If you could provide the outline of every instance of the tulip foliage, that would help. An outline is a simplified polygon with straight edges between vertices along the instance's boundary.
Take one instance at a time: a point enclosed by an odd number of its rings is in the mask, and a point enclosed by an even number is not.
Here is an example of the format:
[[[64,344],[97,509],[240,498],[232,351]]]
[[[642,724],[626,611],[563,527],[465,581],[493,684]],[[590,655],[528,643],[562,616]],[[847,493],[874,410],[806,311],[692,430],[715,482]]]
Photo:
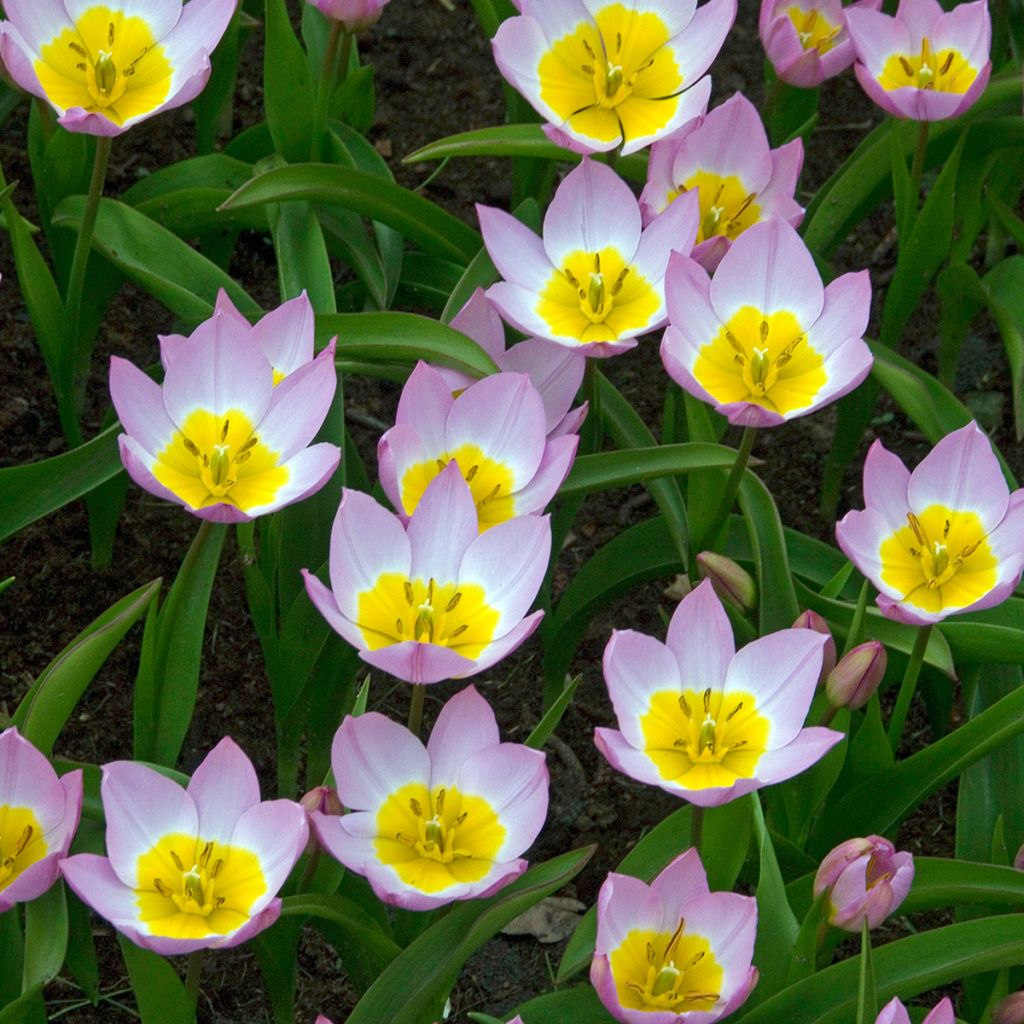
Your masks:
[[[407,0],[267,0],[4,0],[0,36],[5,154],[24,146],[31,182],[0,186],[0,220],[12,257],[1,285],[23,303],[64,436],[39,438],[48,458],[0,468],[0,541],[48,528],[50,515],[81,501],[94,568],[110,566],[131,521],[191,523],[195,539],[180,551],[154,526],[154,545],[181,567],[103,607],[33,680],[0,674],[0,1024],[30,1024],[121,1004],[146,1024],[204,1022],[217,958],[255,958],[270,1021],[365,1024],[610,1024],[969,1022],[1024,1020],[1024,487],[1024,287],[1019,3],[763,0],[758,12],[730,0],[472,0],[505,89],[507,119],[398,155],[409,164],[488,157],[508,174],[513,201],[478,203],[467,224],[426,184],[410,190],[366,135],[374,120],[374,62]],[[542,977],[467,999],[463,966],[504,927],[517,934],[567,886],[587,902]],[[123,643],[131,705],[109,761],[88,760],[89,711],[107,657]],[[265,667],[258,679],[211,678],[214,594],[246,602],[246,640]],[[106,173],[144,148],[142,122],[169,117],[194,127],[195,150],[119,189]],[[256,124],[231,133],[242,43],[256,26],[264,89]],[[595,849],[573,837],[588,773],[625,805]],[[216,685],[246,688],[275,745],[261,765],[240,721],[217,715]],[[873,126],[831,124],[817,106],[841,75],[877,106]],[[301,945],[315,931],[334,951],[324,1004],[309,1012]],[[163,321],[108,331],[108,304],[127,285],[167,311]],[[758,45],[766,81],[736,94],[719,51]],[[623,507],[615,532],[594,542],[580,503],[594,493]],[[276,300],[234,255],[253,240],[273,253]],[[998,368],[988,381],[1004,408],[958,386],[985,345]],[[794,444],[809,471],[801,502],[776,486]],[[0,611],[35,584],[29,567],[0,582]],[[862,136],[844,160],[829,141],[838,129]],[[385,421],[356,408],[355,389],[377,396]]]

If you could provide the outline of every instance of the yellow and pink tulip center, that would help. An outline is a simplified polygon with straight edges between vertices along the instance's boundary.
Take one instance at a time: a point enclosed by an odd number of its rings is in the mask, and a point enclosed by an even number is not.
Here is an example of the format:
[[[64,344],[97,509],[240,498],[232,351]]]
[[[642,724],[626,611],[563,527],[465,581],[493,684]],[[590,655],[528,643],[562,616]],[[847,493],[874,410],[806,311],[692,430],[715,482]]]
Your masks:
[[[827,380],[823,356],[808,343],[804,329],[795,315],[786,310],[766,313],[751,306],[744,306],[724,325],[714,339],[701,347],[693,369],[693,375],[702,387],[719,403],[750,402],[784,415],[811,406]]]
[[[918,514],[908,513],[907,524],[883,540],[879,549],[883,581],[901,593],[904,602],[931,613],[965,607],[980,599],[995,586],[997,578],[997,560],[988,542],[984,526],[977,513],[934,504]]]
[[[708,940],[702,936],[685,932],[685,919],[681,919],[672,933],[641,929],[630,930],[623,942],[608,957],[621,1005],[627,1009],[655,1012],[707,1012],[719,999],[724,971],[718,963]]]
[[[146,20],[103,5],[87,9],[77,20],[73,29],[68,27],[42,47],[34,70],[49,100],[60,109],[82,108],[90,112],[100,112],[118,124],[156,109],[166,100],[170,92],[173,69]]]
[[[688,688],[682,694],[674,690],[658,691],[652,695],[647,712],[640,719],[645,751],[663,779],[676,781],[690,789],[700,789],[732,786],[739,779],[755,778],[758,763],[768,746],[771,723],[757,709],[755,696],[746,692],[731,692],[727,694],[707,688],[701,693]]]
[[[565,258],[561,267],[554,269],[539,299],[536,311],[548,324],[553,334],[578,338],[581,343],[610,342],[646,326],[659,307],[660,298],[650,283],[615,247],[606,246],[598,252],[574,251]]]
[[[169,444],[157,456],[152,473],[158,481],[193,508],[203,508],[219,503],[233,504],[243,512],[271,503],[289,478],[289,470],[278,463],[279,453],[271,450],[260,439],[247,415],[237,408],[222,415],[202,409],[192,412]]]
[[[457,463],[470,490],[476,506],[481,532],[516,515],[513,496],[514,480],[512,472],[507,465],[490,457],[478,445],[464,444],[452,451],[444,453],[435,459],[414,464],[405,471],[400,482],[402,504],[407,515],[412,515],[431,481],[453,460]]]
[[[757,203],[757,193],[748,189],[738,175],[721,175],[710,171],[698,170],[668,193],[668,202],[672,201],[682,193],[698,189],[698,198],[700,209],[700,220],[695,245],[715,236],[723,236],[733,241],[744,231],[760,220],[760,207]]]
[[[376,819],[378,834],[375,846],[380,861],[394,869],[403,883],[427,894],[439,893],[455,884],[479,881],[488,873],[504,843],[507,831],[489,802],[480,796],[464,793],[454,786],[438,787],[431,791],[423,783],[411,783],[390,794],[378,810]]]
[[[259,858],[247,849],[174,832],[163,837],[137,860],[136,902],[140,917],[152,935],[177,939],[198,939],[234,932],[249,920],[251,908],[268,891]]]
[[[816,8],[807,10],[795,5],[788,8],[786,12],[796,31],[801,44],[805,50],[816,50],[820,55],[829,52],[842,30],[842,25],[834,24]]]
[[[2,805],[0,809],[0,890],[4,889],[29,867],[43,858],[49,850],[39,820],[30,807]]]
[[[965,57],[957,49],[949,48],[935,51],[927,37],[922,40],[920,52],[915,54],[894,54],[888,57],[877,80],[882,87],[888,91],[908,87],[947,93],[965,94],[977,77],[978,69],[970,65]]]
[[[561,119],[582,134],[609,144],[619,139],[650,134],[666,127],[675,113],[684,79],[668,43],[670,39],[669,27],[658,13],[637,11],[616,2],[597,11],[593,21],[581,22],[574,31],[557,39],[541,57],[537,69],[541,98]]]

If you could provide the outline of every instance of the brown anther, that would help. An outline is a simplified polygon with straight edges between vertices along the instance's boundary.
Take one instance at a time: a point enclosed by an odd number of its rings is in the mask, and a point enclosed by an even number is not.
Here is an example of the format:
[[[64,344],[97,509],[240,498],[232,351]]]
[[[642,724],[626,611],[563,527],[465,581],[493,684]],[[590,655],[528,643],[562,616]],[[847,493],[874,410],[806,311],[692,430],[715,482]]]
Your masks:
[[[648,962],[652,964],[656,961],[656,952],[652,944],[649,941],[646,945],[646,954]]]
[[[582,44],[585,50],[591,58],[596,60],[596,54],[592,47],[586,39],[582,39]]]
[[[208,841],[204,846],[198,860],[200,868],[205,869],[212,854],[213,846],[213,841]]]
[[[407,602],[410,606],[414,604],[415,598],[413,587],[407,579],[403,584],[404,595]]]
[[[581,65],[581,70],[587,75],[592,77],[595,73],[595,69],[593,66],[584,64],[585,65]]]
[[[72,50],[84,58],[88,58],[88,52],[82,45],[76,42],[70,42],[67,46]]]
[[[471,482],[479,471],[479,465],[474,464],[470,468],[465,477],[467,483]]]
[[[114,25],[112,22],[108,24],[108,45],[113,47],[115,36],[115,32]]]
[[[259,443],[258,437],[254,436],[248,439],[239,449],[240,454],[247,452],[252,448]]]
[[[82,72],[87,72],[87,66],[84,62],[80,62],[75,65],[76,69]]]
[[[242,464],[249,460],[252,454],[250,450],[246,452],[240,452],[238,456],[234,460],[236,464]]]
[[[907,521],[918,542],[924,547],[928,547],[928,541],[918,518],[913,512],[907,512]]]
[[[762,320],[760,324],[759,333],[762,343],[767,340],[769,333],[769,325],[767,320]]]
[[[205,452],[202,456],[202,460],[204,468],[209,468],[210,464],[209,456]]]
[[[215,862],[209,873],[210,877],[214,879],[218,876],[223,867],[225,862],[223,858],[218,858]]]
[[[726,719],[727,722],[731,720],[743,707],[743,703],[741,700],[736,706],[727,716]]]
[[[454,826],[460,826],[466,819],[468,815],[468,812],[463,812],[458,815],[454,821]]]
[[[414,837],[409,836],[400,832],[395,834],[395,839],[407,846],[414,847],[417,841]]]
[[[914,71],[908,60],[901,55],[899,58],[900,63],[907,76],[914,76]]]
[[[705,689],[703,696],[703,706],[705,714],[710,714],[710,709],[711,687]]]
[[[451,612],[456,608],[461,600],[462,594],[461,592],[457,591],[445,607],[445,612]]]
[[[664,955],[664,960],[671,960],[672,957],[682,937],[685,927],[685,917],[680,917],[678,924],[669,941],[666,947]]]
[[[812,32],[817,20],[818,12],[816,8],[813,8],[809,13],[804,26],[806,32]]]
[[[33,826],[26,825],[14,846],[13,851],[14,857],[20,856],[31,840],[33,833]]]
[[[462,624],[454,630],[449,634],[449,640],[454,639],[460,636],[467,631],[469,627],[468,624]]]
[[[948,535],[951,528],[951,524],[949,519],[944,520],[943,535],[944,540]]]
[[[693,966],[700,962],[705,956],[705,951],[699,951],[689,961],[687,966]]]
[[[616,51],[620,52],[622,48],[622,36],[621,32],[616,32]]]
[[[404,624],[402,618],[396,618],[395,623],[395,628],[397,636],[401,639],[404,635]]]
[[[595,273],[601,273],[600,254],[595,252],[594,255],[594,269]]]
[[[414,814],[418,817],[423,817],[423,811],[421,803],[415,798],[410,798],[409,805]]]
[[[685,694],[681,694],[678,699],[679,705],[681,709],[686,716],[688,718],[692,716],[692,711],[686,699]]]
[[[172,890],[159,878],[154,878],[154,886],[157,892],[164,898],[170,898],[173,894]]]
[[[446,794],[446,790],[442,787],[439,791],[435,800],[436,813],[439,815],[443,814]]]
[[[187,437],[183,437],[183,445],[189,453],[195,457],[199,457],[201,453],[197,445]]]
[[[225,897],[217,897],[215,900],[215,908],[218,909],[225,903]]]
[[[943,63],[939,70],[939,75],[944,75],[949,71],[954,59],[954,52],[951,51]]]
[[[176,868],[180,871],[185,871],[184,865],[181,860],[177,853],[173,850],[170,851],[170,856]]]
[[[427,597],[427,603],[432,604],[433,600],[435,581],[433,577],[431,577],[428,582]]]
[[[226,418],[223,424],[221,432],[221,441],[224,442],[225,441],[230,429],[230,421]]]
[[[443,471],[447,464],[445,460],[440,458],[435,459],[435,463],[439,471]]]
[[[975,542],[964,547],[961,551],[959,557],[961,559],[965,559],[971,556],[980,546],[983,543],[984,537]]]

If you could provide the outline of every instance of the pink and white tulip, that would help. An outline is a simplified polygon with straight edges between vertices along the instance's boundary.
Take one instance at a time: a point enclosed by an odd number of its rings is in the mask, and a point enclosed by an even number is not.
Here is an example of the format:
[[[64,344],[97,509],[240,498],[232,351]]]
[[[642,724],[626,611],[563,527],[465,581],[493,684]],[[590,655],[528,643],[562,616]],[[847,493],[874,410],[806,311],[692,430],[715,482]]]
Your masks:
[[[818,86],[826,79],[836,76],[850,66],[855,58],[854,46],[846,22],[847,12],[854,9],[879,10],[882,0],[858,0],[844,8],[842,0],[762,0],[759,19],[759,31],[762,44],[778,78],[791,85],[806,88]]]
[[[871,290],[867,271],[844,274],[824,288],[811,255],[793,227],[775,215],[767,221],[750,227],[732,244],[712,278],[694,259],[673,253],[666,280],[669,323],[661,344],[661,357],[668,373],[687,392],[712,405],[733,424],[766,428],[812,412],[856,388],[869,373],[873,358],[863,338],[870,310]]]
[[[876,602],[885,616],[917,626],[942,621],[947,615],[992,607],[1009,598],[1019,582],[1024,568],[1024,488],[1010,492],[986,434],[973,422],[943,438],[912,472],[877,440],[870,449],[864,467],[865,510],[850,510],[836,528],[837,541],[847,556],[880,592]]]
[[[333,475],[341,456],[337,446],[326,443],[310,444],[327,415],[336,387],[332,342],[318,357],[294,370],[275,387],[275,371],[260,342],[267,317],[255,328],[231,312],[221,308],[186,340],[172,337],[164,340],[165,376],[162,387],[126,360],[113,357],[110,370],[111,399],[126,432],[118,437],[122,460],[132,480],[151,493],[181,505],[198,517],[219,522],[242,522],[273,511],[313,494]]]
[[[875,1024],[911,1024],[909,1015],[904,1005],[897,997],[886,1004],[878,1015]],[[950,998],[944,997],[924,1018],[921,1024],[955,1024],[955,1016]]]
[[[340,22],[349,33],[365,31],[377,22],[388,0],[307,0],[329,19]]]
[[[819,679],[826,637],[809,629],[786,629],[755,640],[737,652],[728,618],[709,581],[705,580],[681,601],[671,619],[666,643],[632,630],[614,631],[605,651],[602,667],[620,729],[596,728],[594,742],[613,766],[635,779],[659,787],[699,806],[716,806],[801,773],[825,755],[844,735],[822,727],[802,728]]]
[[[970,107],[984,91],[990,76],[991,21],[987,0],[959,4],[952,10],[945,13],[937,0],[901,0],[894,18],[872,9],[849,9],[846,20],[858,59],[854,70],[863,89],[874,102],[894,117],[919,121],[936,121],[958,116]]]
[[[501,25],[493,40],[495,59],[503,75],[548,122],[544,129],[553,140],[578,152],[608,151],[620,146],[624,156],[670,134],[706,109],[711,79],[702,76],[714,60],[736,16],[736,0],[712,0],[698,9],[696,0],[680,0],[672,4],[643,0],[629,4],[576,0],[522,0],[522,16],[510,18]]]
[[[260,801],[259,784],[250,760],[232,740],[226,737],[202,760],[186,789],[145,765],[121,760],[104,766],[101,790],[106,821],[106,857],[81,853],[62,862],[63,875],[77,895],[138,946],[166,955],[239,945],[272,924],[279,917],[281,902],[277,894],[306,845],[309,832],[304,809],[291,800]]]
[[[0,733],[0,914],[10,910],[16,903],[31,901],[48,890],[60,875],[60,863],[66,856],[79,822],[83,792],[82,772],[78,769],[59,778],[46,757],[12,727]]]
[[[126,0],[113,4],[51,0],[6,0],[4,7],[8,19],[0,24],[0,58],[15,82],[27,92],[46,101],[59,115],[58,121],[66,130],[113,137],[151,116],[191,101],[203,90],[211,71],[210,57],[234,13],[237,0],[192,0],[183,6],[180,0]]]
[[[824,858],[815,877],[813,890],[815,898],[828,891],[826,918],[833,925],[846,931],[859,932],[865,920],[869,928],[878,927],[906,898],[914,878],[914,863],[912,854],[904,851],[897,852],[892,843],[882,837],[872,835],[865,838],[850,839],[836,847]]]
[[[451,462],[428,486],[407,526],[363,492],[345,490],[332,530],[329,565],[331,588],[303,569],[308,595],[332,628],[357,649],[362,660],[410,683],[425,684],[470,676],[490,667],[525,641],[537,627],[544,612],[528,613],[546,572],[551,543],[548,517],[519,516],[480,533],[475,502],[457,464]]]
[[[700,219],[695,246],[690,256],[712,273],[734,240],[747,229],[775,214],[797,228],[805,211],[793,198],[803,163],[803,142],[798,139],[772,150],[757,110],[741,93],[735,93],[730,99],[668,139],[655,143],[651,150],[647,181],[639,201],[646,222],[667,208],[678,196],[696,189],[700,204]]]
[[[378,442],[378,457],[381,485],[404,523],[411,517],[429,484],[447,464],[455,462],[470,489],[477,511],[481,531],[519,515],[540,513],[554,495],[571,467],[579,439],[574,433],[548,440],[542,399],[525,374],[499,373],[474,382],[455,399],[442,375],[421,361],[410,376],[399,401],[396,423]]]
[[[477,288],[465,305],[451,320],[450,326],[471,338],[492,358],[502,372],[525,373],[542,398],[548,439],[578,433],[587,413],[587,403],[571,408],[584,376],[585,358],[581,353],[539,338],[529,338],[506,349],[504,325],[495,307],[481,288]],[[454,369],[438,365],[433,367],[443,378],[455,397],[478,379]]]
[[[757,924],[757,907],[755,898],[727,892],[710,892],[698,852],[691,848],[675,859],[648,885],[633,877],[610,872],[602,886],[598,899],[596,947],[590,977],[601,1001],[616,1020],[629,1024],[713,1024],[741,1006],[757,983],[758,971],[751,965]]]
[[[533,843],[545,820],[548,802],[548,774],[543,753],[519,744],[501,743],[493,711],[472,685],[449,700],[440,713],[426,746],[404,727],[375,712],[345,719],[335,736],[332,748],[332,766],[342,801],[352,812],[341,817],[312,812],[314,827],[323,846],[346,867],[365,877],[383,902],[414,910],[430,910],[456,900],[488,896],[518,877],[528,865],[520,856]]]
[[[525,333],[577,349],[587,356],[610,356],[636,346],[636,336],[661,326],[665,319],[665,273],[672,250],[689,253],[698,230],[699,208],[696,194],[683,196],[643,229],[639,206],[629,186],[605,165],[586,159],[561,182],[543,220],[543,237],[539,237],[508,213],[478,204],[477,209],[486,248],[504,280],[488,288],[487,295],[507,321]]]

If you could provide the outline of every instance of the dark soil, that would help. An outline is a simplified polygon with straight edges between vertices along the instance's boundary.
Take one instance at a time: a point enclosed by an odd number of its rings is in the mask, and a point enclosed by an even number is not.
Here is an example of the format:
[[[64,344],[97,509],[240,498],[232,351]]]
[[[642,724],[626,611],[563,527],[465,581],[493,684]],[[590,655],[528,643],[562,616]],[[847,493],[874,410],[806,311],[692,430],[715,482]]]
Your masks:
[[[93,571],[84,507],[73,504],[18,534],[0,551],[0,579],[14,574],[18,580],[0,599],[0,724],[54,655],[103,609],[156,576],[172,580],[197,524],[188,515],[132,487],[120,522],[112,566]],[[403,185],[418,186],[434,166],[401,164],[402,157],[435,138],[503,121],[501,81],[466,0],[450,12],[436,0],[402,0],[390,6],[360,49],[375,66],[378,106],[371,137]],[[547,827],[530,855],[535,861],[587,843],[599,847],[590,865],[565,893],[592,905],[602,880],[642,834],[679,805],[671,797],[618,775],[597,753],[590,739],[595,726],[613,720],[600,673],[600,655],[613,626],[664,635],[659,610],[670,611],[673,603],[661,593],[668,580],[640,588],[593,623],[572,666],[584,681],[549,750],[553,798]],[[251,756],[269,794],[274,776],[275,747],[262,660],[247,613],[240,561],[233,540],[228,540],[211,604],[198,706],[179,767],[188,772],[226,732]],[[64,447],[49,384],[20,300],[6,235],[0,235],[0,321],[5,325],[0,346],[0,467],[54,455]],[[830,540],[833,526],[818,517],[819,482],[834,423],[834,410],[764,433],[755,450],[785,523]],[[58,742],[58,756],[95,763],[131,756],[131,692],[137,666],[139,635],[136,629],[105,663]],[[498,937],[472,959],[452,997],[452,1020],[464,1024],[471,1009],[498,1015],[546,988],[562,947],[542,947],[532,939]],[[167,310],[130,285],[115,300],[101,330],[89,391],[87,430],[95,431],[107,409],[106,366],[115,352],[145,366],[158,358],[156,336],[175,327]],[[806,201],[879,118],[849,75],[823,87],[820,128],[809,143],[804,181]],[[244,949],[209,958],[200,1020],[237,1024],[271,1019],[254,956]],[[116,195],[140,176],[192,153],[189,114],[178,112],[146,122],[115,144],[108,194]],[[535,639],[520,654],[477,680],[495,709],[505,738],[522,740],[541,715],[540,645]],[[59,980],[47,992],[52,1014],[72,1024],[116,1024],[133,1018],[125,973],[108,925],[95,921],[104,993],[112,996],[98,1008],[80,1007],[81,995],[71,981]],[[562,582],[615,533],[655,512],[642,491],[599,496],[584,503],[558,567]],[[509,168],[499,160],[455,160],[425,188],[425,194],[473,223],[475,201],[507,206],[510,194]],[[301,946],[299,985],[300,1021],[311,1022],[319,1011],[341,1024],[354,1000],[330,948],[312,934]],[[747,3],[713,70],[716,103],[740,89],[756,103],[762,99],[762,55],[757,38],[755,5]],[[653,338],[601,367],[659,433],[666,379]],[[352,427],[371,468],[377,435],[366,423],[391,423],[399,390],[394,386],[356,378],[347,385]],[[951,854],[955,795],[947,792],[905,826],[900,842],[917,852]],[[882,281],[895,254],[879,242],[891,229],[891,213],[883,210],[842,248],[834,264],[837,272],[867,266]],[[243,237],[230,271],[265,308],[277,303],[271,250],[262,238]],[[8,180],[21,180],[15,199],[27,217],[35,217],[24,145],[25,108],[4,125],[0,154]],[[261,30],[249,39],[234,129],[239,130],[259,117]],[[928,447],[895,411],[883,405],[875,431],[895,450],[916,461]],[[1006,369],[999,351],[982,340],[965,389],[1005,392]],[[407,698],[404,686],[378,676],[372,689],[372,705],[404,719]],[[906,347],[932,369],[934,310],[924,310]],[[443,684],[428,690],[427,720],[457,688]],[[848,476],[843,506],[860,502],[859,469]],[[922,715],[918,743],[928,742]]]

